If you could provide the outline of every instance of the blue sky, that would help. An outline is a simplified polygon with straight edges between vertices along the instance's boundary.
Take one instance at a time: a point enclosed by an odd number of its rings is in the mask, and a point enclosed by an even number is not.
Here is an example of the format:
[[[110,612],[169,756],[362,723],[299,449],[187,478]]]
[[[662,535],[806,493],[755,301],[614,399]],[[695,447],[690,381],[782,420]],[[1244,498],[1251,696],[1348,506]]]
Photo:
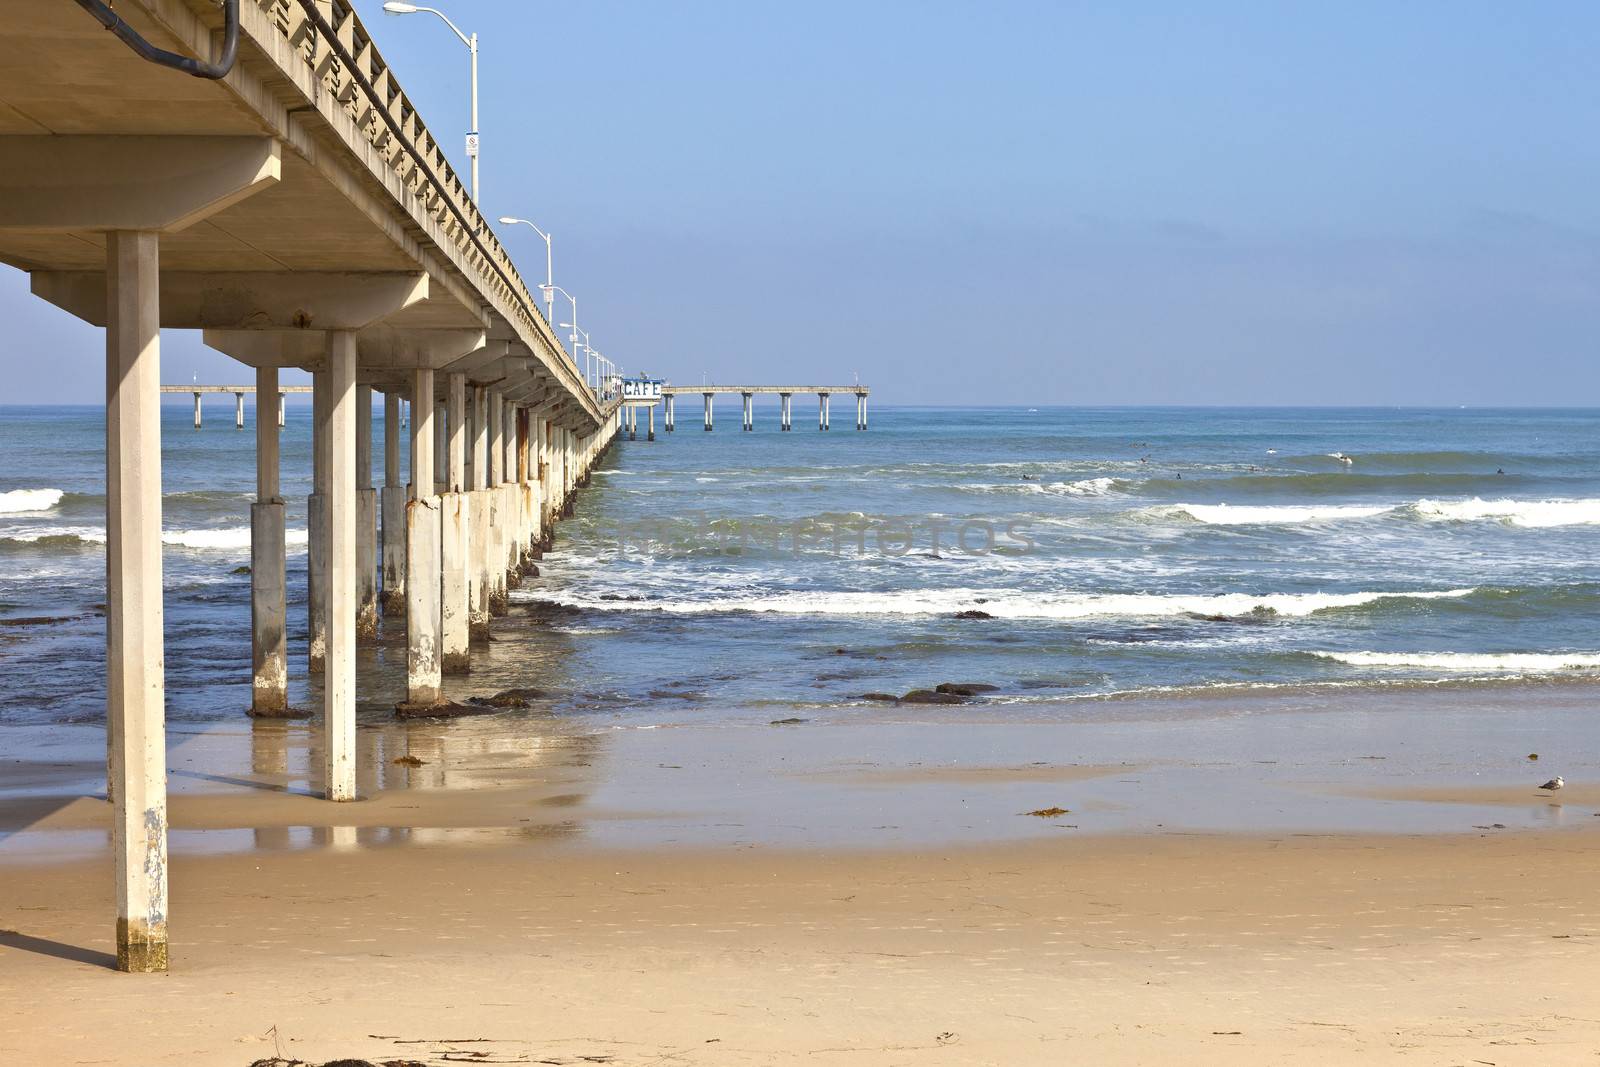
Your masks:
[[[1560,404],[1600,402],[1600,92],[1591,61],[1600,51],[1600,4],[1314,3],[820,2],[807,3],[437,0],[464,30],[481,34],[484,212],[528,216],[554,233],[556,280],[577,295],[596,346],[620,363],[680,381],[863,378],[885,403],[1177,403]],[[357,2],[380,47],[439,138],[455,151],[467,123],[467,52],[433,16],[384,17],[376,0]],[[13,343],[51,352],[7,390],[15,401],[94,400],[103,348],[99,334],[28,295],[23,275],[0,270],[0,303]],[[167,382],[239,377],[241,369],[175,332],[163,347]],[[503,233],[528,278],[542,274],[542,244],[527,231]]]

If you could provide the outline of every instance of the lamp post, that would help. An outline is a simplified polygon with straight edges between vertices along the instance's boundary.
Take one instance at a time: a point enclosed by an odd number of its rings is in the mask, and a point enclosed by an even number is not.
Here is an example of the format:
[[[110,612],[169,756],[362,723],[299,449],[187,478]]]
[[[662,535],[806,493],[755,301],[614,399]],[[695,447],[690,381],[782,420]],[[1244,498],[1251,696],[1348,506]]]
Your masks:
[[[432,13],[439,17],[469,49],[471,56],[471,129],[467,135],[466,147],[470,162],[473,202],[479,202],[479,142],[480,138],[478,124],[478,39],[476,34],[466,35],[446,16],[435,8],[394,0],[388,0],[382,8],[389,15],[403,15],[421,12]]]
[[[582,347],[585,353],[585,362],[584,373],[586,385],[591,380],[590,359],[594,352],[591,345],[591,337],[589,332],[578,327],[576,323],[576,314],[573,323],[560,323],[563,328],[569,328],[574,331],[572,338],[575,350],[578,346],[577,335],[581,334],[583,338]]]
[[[547,322],[553,322],[553,270],[552,237],[529,220],[508,216],[501,216],[498,221],[504,225],[522,224],[530,227],[545,242],[547,254],[546,258],[547,276],[545,285],[541,287],[546,298],[547,310]]]
[[[563,327],[569,327],[575,330],[578,321],[577,304],[576,299],[562,287],[552,283],[541,287],[546,292],[547,302],[553,301],[552,292],[559,292],[570,301],[572,312],[572,324],[558,324]],[[576,364],[576,348],[577,338],[575,332],[570,339],[574,346],[572,355]]]

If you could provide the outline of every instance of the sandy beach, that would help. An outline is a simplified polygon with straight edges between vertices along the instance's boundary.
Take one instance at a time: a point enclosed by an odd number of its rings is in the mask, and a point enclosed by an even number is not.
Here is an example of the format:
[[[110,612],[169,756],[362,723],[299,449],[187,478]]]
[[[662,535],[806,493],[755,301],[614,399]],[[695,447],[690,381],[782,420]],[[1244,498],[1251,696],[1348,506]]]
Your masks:
[[[1592,1063],[1600,1038],[1592,991],[1600,947],[1598,796],[1585,784],[1552,795],[1531,787],[1555,761],[1584,777],[1593,755],[1571,745],[1589,690],[1518,691],[1542,713],[1520,736],[1544,750],[1537,762],[1494,736],[1492,712],[1508,695],[1422,694],[1375,708],[1372,695],[1323,703],[1322,719],[1279,698],[1099,707],[1091,723],[973,720],[953,732],[885,712],[869,723],[611,729],[527,717],[399,725],[372,717],[361,731],[364,800],[335,806],[315,798],[316,730],[302,722],[183,727],[172,748],[172,973],[145,977],[111,971],[110,874],[92,728],[18,731],[0,783],[0,1047],[9,1063],[250,1064],[259,1060],[448,1063],[962,1063]],[[1350,738],[1335,722],[1385,711],[1422,751],[1415,715],[1449,710],[1452,744],[1486,765],[1477,776],[1431,748],[1426,772],[1403,770],[1381,730]],[[1241,718],[1255,741],[1224,762],[1184,748],[1186,715],[1224,745]],[[1231,812],[1232,830],[1211,830],[1213,807]],[[1168,721],[1167,742],[1152,741],[1151,720]],[[1140,743],[1145,760],[1116,758]]]

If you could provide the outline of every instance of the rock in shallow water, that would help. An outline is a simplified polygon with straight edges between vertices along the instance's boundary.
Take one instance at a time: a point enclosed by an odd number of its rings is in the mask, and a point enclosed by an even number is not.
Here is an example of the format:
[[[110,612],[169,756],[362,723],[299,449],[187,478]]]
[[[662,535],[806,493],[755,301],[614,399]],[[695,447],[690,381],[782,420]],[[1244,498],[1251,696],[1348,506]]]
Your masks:
[[[421,719],[445,719],[477,715],[489,714],[496,710],[493,705],[445,701],[434,704],[414,704],[407,702],[401,702],[395,706],[395,717],[402,720]]]
[[[945,682],[936,686],[936,692],[966,697],[973,696],[983,693],[996,691],[1000,688],[995,685],[984,683],[957,683]]]
[[[545,698],[546,693],[536,688],[518,687],[501,691],[486,697],[475,696],[468,699],[467,703],[488,708],[526,708],[531,706],[532,701]]]
[[[909,691],[901,698],[901,702],[917,704],[957,704],[964,703],[966,698],[957,694],[925,689]]]

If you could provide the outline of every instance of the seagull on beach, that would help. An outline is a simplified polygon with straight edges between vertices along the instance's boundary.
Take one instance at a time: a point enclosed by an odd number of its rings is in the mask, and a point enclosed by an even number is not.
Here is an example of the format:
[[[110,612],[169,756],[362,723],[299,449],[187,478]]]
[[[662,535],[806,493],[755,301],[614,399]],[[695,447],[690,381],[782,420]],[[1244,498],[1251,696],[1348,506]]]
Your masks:
[[[1564,779],[1560,776],[1556,776],[1539,787],[1541,790],[1552,791],[1561,790],[1564,786]]]

